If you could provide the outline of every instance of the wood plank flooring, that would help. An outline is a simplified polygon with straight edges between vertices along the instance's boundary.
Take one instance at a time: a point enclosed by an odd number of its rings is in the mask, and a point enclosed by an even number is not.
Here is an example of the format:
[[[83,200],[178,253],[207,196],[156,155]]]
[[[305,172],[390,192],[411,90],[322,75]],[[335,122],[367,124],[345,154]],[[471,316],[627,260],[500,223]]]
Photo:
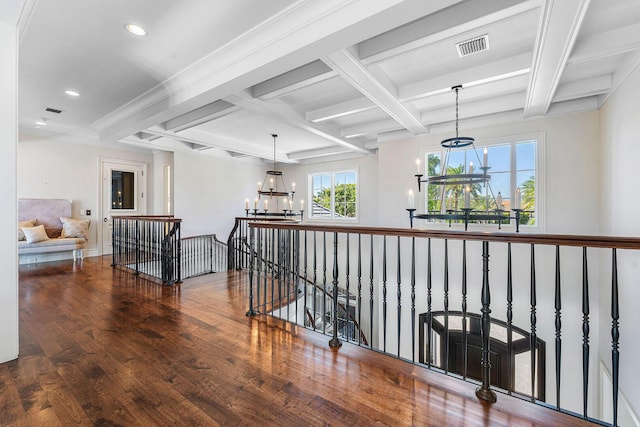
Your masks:
[[[496,405],[481,404],[474,395],[474,386],[348,343],[335,351],[330,349],[325,336],[264,317],[246,318],[247,274],[235,272],[214,274],[188,280],[176,287],[163,287],[110,268],[110,258],[96,257],[75,265],[69,261],[20,266],[20,359],[0,365],[0,426],[62,426],[83,425],[106,426],[207,426],[220,425],[303,426],[329,425],[510,426],[543,426],[586,425],[585,421],[499,394]]]

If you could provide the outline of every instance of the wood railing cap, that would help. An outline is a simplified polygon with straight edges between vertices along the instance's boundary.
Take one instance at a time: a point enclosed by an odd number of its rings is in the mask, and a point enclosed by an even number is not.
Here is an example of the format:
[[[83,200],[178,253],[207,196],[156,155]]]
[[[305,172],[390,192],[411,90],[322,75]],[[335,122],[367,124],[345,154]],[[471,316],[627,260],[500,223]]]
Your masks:
[[[424,229],[392,228],[357,226],[325,225],[316,225],[299,223],[269,222],[256,221],[249,224],[249,228],[265,228],[290,229],[304,231],[313,231],[333,233],[377,235],[399,237],[433,238],[457,240],[498,242],[524,244],[535,244],[568,246],[628,249],[640,250],[640,238],[636,237],[557,234],[552,234],[504,232],[489,232],[467,231]]]

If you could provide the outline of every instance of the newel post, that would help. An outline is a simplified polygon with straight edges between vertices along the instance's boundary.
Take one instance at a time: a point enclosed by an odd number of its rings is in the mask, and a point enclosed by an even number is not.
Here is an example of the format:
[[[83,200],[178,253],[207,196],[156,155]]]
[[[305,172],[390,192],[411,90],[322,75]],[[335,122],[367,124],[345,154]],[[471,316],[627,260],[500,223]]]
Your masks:
[[[490,329],[491,325],[490,312],[490,297],[489,274],[489,241],[482,241],[483,274],[481,296],[482,312],[481,323],[482,355],[482,385],[476,391],[476,396],[480,399],[490,403],[496,402],[497,398],[496,393],[490,389],[490,372],[491,368],[490,359]]]

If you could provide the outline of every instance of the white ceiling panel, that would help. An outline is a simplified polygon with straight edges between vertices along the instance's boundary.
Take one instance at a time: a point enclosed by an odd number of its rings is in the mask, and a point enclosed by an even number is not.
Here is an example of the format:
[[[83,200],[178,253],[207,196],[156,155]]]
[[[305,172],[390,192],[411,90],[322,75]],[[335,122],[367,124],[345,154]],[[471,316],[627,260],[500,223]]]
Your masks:
[[[278,134],[277,143],[277,150],[286,153],[301,150],[308,146],[321,147],[333,145],[325,139],[268,117],[245,110],[241,110],[196,127],[201,132],[211,134],[213,140],[216,135],[232,135],[234,139],[250,143],[272,145],[273,141],[271,134]]]
[[[453,85],[465,84],[460,94],[460,114],[468,124],[493,123],[486,116],[513,121],[529,117],[574,113],[598,108],[640,62],[640,0],[564,0],[551,3],[544,0],[376,0],[339,0],[303,1],[291,0],[177,1],[165,0],[109,1],[59,0],[34,2],[20,28],[19,117],[21,132],[62,133],[98,139],[105,144],[127,143],[152,149],[207,151],[207,147],[267,159],[272,155],[272,133],[279,134],[277,157],[282,161],[320,161],[337,154],[348,156],[370,155],[379,141],[419,134],[449,126],[455,117]],[[490,50],[459,58],[454,44],[487,33]],[[137,22],[148,30],[148,36],[134,37],[122,28],[126,22]],[[139,137],[146,134],[163,137],[153,143]],[[60,108],[62,114],[45,113],[44,107]],[[80,97],[64,95],[66,89],[78,90]],[[34,125],[44,118],[46,125]]]
[[[537,10],[526,13],[489,25],[439,41],[390,59],[379,64],[382,69],[393,81],[398,86],[404,85],[458,71],[463,68],[469,68],[532,51],[538,17]],[[456,48],[456,44],[485,34],[489,34],[489,50],[471,55],[463,58],[459,57]]]

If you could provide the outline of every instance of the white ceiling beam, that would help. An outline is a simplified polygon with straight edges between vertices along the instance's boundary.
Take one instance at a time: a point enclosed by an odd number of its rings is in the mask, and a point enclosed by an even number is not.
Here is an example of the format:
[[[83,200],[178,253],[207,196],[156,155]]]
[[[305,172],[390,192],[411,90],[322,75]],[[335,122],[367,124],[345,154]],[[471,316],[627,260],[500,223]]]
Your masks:
[[[456,85],[463,85],[473,82],[499,76],[506,79],[511,73],[526,72],[531,64],[531,53],[527,53],[512,57],[443,75],[427,80],[399,87],[399,99],[404,102],[414,100],[445,91]]]
[[[258,98],[266,100],[285,95],[294,91],[333,77],[338,74],[321,61],[317,60],[257,84],[251,88],[251,93],[254,98]]]
[[[245,90],[225,98],[227,101],[253,112],[278,120],[313,134],[324,138],[332,142],[345,147],[352,151],[367,155],[372,154],[370,151],[358,145],[349,142],[341,138],[335,130],[320,124],[311,124],[306,121],[303,116],[294,111],[290,108],[277,100],[272,100],[270,103],[251,97]]]
[[[239,108],[229,103],[222,100],[218,100],[216,101],[164,122],[162,126],[165,130],[171,130],[176,132],[208,122],[225,116],[239,110]]]
[[[553,102],[557,102],[584,97],[602,94],[608,92],[612,87],[612,75],[604,75],[602,76],[574,81],[559,85],[554,97]]]
[[[574,44],[588,7],[590,0],[545,0],[543,4],[535,43],[530,81],[525,103],[524,116],[529,117],[544,116],[548,110]]]
[[[275,15],[182,70],[175,75],[92,124],[103,141],[115,141],[217,100],[310,62],[339,48],[353,45],[376,35],[412,21],[439,8],[449,6],[454,1],[392,0],[325,0],[321,1],[296,1]]]
[[[297,160],[313,158],[330,156],[331,155],[342,154],[352,152],[343,146],[335,145],[334,146],[326,147],[315,149],[303,150],[295,152],[290,152],[288,155],[289,158],[293,160]]]
[[[636,24],[620,28],[586,37],[577,41],[571,55],[567,61],[571,64],[585,62],[605,58],[627,52],[640,49],[640,24]]]
[[[502,124],[522,121],[523,110],[521,109],[496,113],[464,119],[460,121],[459,126],[470,131],[470,132],[465,131],[464,134],[473,137],[473,129],[483,128]],[[447,122],[431,126],[430,129],[432,134],[443,134],[444,137],[450,137],[455,131],[455,122]]]
[[[440,8],[434,13],[365,41],[358,45],[358,53],[363,63],[367,65],[383,61],[408,52],[451,37],[534,10],[540,6],[540,0],[517,1],[511,0],[494,0],[490,1],[478,0],[457,2],[449,8]]]
[[[517,93],[490,98],[492,99],[465,103],[463,107],[459,109],[459,115],[460,119],[468,118],[518,109],[522,109],[524,105],[524,93]],[[430,128],[434,124],[445,122],[452,122],[456,118],[453,114],[452,108],[448,107],[435,110],[426,111],[421,114],[421,121],[430,125]]]
[[[368,123],[360,125],[344,128],[340,132],[343,137],[348,138],[360,137],[364,136],[369,137],[376,137],[380,133],[398,130],[404,128],[394,120],[385,120],[383,121],[377,121],[373,123]]]
[[[171,139],[164,138],[160,137],[152,142],[148,140],[137,138],[139,137],[133,135],[118,141],[121,143],[146,149],[158,150],[174,152],[175,151],[189,151],[193,150],[193,144]]]
[[[230,151],[269,160],[274,160],[274,155],[273,151],[269,146],[251,144],[232,138],[207,132],[204,132],[194,128],[186,130],[181,133],[177,133],[170,131],[166,131],[156,126],[146,130],[145,132],[187,143],[195,144],[208,147],[221,149],[228,152]],[[276,161],[284,163],[298,163],[288,158],[287,154],[276,153]]]
[[[582,98],[552,103],[547,113],[547,116],[553,116],[578,113],[580,112],[593,111],[598,109],[599,105],[597,96],[591,96]]]
[[[365,96],[341,103],[332,105],[327,107],[306,112],[305,116],[307,121],[317,123],[330,120],[349,115],[371,110],[376,108],[375,104]]]
[[[341,49],[322,58],[323,61],[342,76],[345,80],[369,99],[392,118],[405,128],[414,134],[422,134],[427,132],[420,122],[416,111],[400,102],[397,97],[397,91],[392,94],[393,88],[389,88],[387,82],[381,80],[380,76],[374,76],[359,60],[354,53],[345,49]]]
[[[510,79],[505,88],[505,82],[493,82],[469,88],[461,92],[461,99],[474,98],[474,101],[460,101],[459,114],[460,118],[466,118],[523,108],[526,86],[526,76],[519,76]],[[450,93],[433,96],[435,105],[443,105],[447,106],[422,111],[420,117],[421,123],[432,133],[431,125],[442,122],[451,122],[455,119],[454,98]],[[398,131],[401,127],[392,120],[386,120],[349,127],[342,129],[341,134],[344,138],[363,137],[376,137],[381,134]],[[495,95],[503,90],[502,95]]]

